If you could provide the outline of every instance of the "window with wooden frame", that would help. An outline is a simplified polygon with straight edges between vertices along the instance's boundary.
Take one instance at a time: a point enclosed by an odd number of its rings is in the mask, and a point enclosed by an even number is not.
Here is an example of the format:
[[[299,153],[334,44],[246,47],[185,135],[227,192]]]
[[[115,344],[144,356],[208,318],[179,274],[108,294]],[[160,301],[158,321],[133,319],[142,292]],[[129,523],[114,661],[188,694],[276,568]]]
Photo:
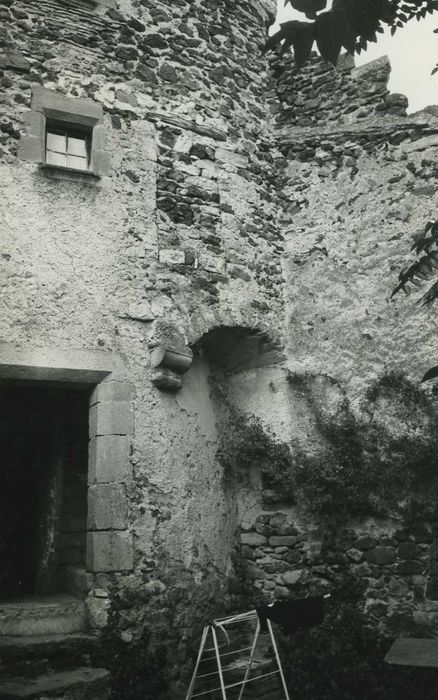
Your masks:
[[[111,172],[111,155],[106,145],[106,128],[103,122],[104,117],[102,105],[90,98],[71,98],[36,84],[32,89],[31,110],[24,113],[23,120],[27,125],[25,132],[20,140],[18,157],[24,160],[36,163],[46,175],[64,179],[77,179],[90,181],[94,178],[108,176]]]
[[[88,171],[90,166],[90,162],[92,134],[90,130],[82,129],[63,123],[59,123],[47,121],[46,126],[46,163],[50,165],[65,167],[79,170]]]

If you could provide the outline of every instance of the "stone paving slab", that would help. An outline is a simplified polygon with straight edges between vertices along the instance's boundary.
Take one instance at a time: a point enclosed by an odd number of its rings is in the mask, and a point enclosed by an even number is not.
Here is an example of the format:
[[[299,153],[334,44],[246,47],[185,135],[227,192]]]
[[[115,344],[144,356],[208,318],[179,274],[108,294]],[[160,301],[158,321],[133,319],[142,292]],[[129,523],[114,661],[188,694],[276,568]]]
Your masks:
[[[438,668],[438,639],[400,638],[395,641],[388,652],[385,657],[385,662],[391,664],[396,665],[418,667]]]

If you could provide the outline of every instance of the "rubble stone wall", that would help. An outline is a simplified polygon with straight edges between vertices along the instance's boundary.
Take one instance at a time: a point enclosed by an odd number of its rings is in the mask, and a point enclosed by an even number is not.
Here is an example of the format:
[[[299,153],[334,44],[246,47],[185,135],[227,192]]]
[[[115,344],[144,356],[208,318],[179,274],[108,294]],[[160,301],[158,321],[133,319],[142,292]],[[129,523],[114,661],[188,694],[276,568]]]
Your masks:
[[[281,228],[286,240],[285,268],[287,279],[286,303],[290,360],[303,371],[322,372],[345,381],[358,391],[385,370],[400,369],[418,381],[434,358],[436,320],[434,314],[415,306],[401,294],[390,300],[400,268],[408,261],[412,241],[422,232],[427,221],[435,216],[438,195],[436,159],[438,124],[437,119],[427,112],[406,116],[392,108],[364,116],[356,112],[335,115],[328,107],[325,121],[294,123],[293,119],[279,125],[276,131],[276,143],[284,158],[278,185],[283,201]],[[354,104],[362,103],[374,85],[379,94],[377,105],[391,100],[385,87],[390,68],[386,59],[380,59],[358,69],[335,75],[328,69],[324,72],[328,93],[334,82],[347,80],[357,84]],[[358,71],[363,80],[354,77]]]
[[[320,527],[304,522],[292,510],[260,514],[252,529],[241,533],[242,554],[247,563],[247,571],[268,599],[283,599],[329,593],[344,574],[352,574],[363,584],[366,591],[364,609],[369,625],[388,635],[419,634],[434,621],[431,629],[436,629],[436,592],[435,583],[436,559],[435,531],[429,523],[418,523],[409,529],[402,528],[397,522],[372,520],[340,529],[333,538],[333,533],[324,535]]]
[[[318,59],[296,74],[284,58],[273,61],[274,89],[275,143],[284,159],[278,159],[278,189],[283,204],[278,223],[285,237],[285,303],[289,388],[276,390],[289,393],[296,405],[308,401],[301,415],[308,417],[308,429],[303,431],[303,420],[293,421],[287,439],[297,459],[306,454],[315,457],[315,478],[324,473],[330,446],[328,424],[342,426],[342,412],[339,408],[339,389],[346,400],[353,420],[369,437],[359,439],[369,465],[382,458],[388,473],[405,458],[411,439],[418,450],[405,475],[419,463],[424,422],[420,415],[422,399],[429,401],[433,423],[436,419],[436,399],[431,388],[419,385],[424,372],[436,361],[436,317],[433,310],[420,308],[402,294],[390,299],[400,268],[410,260],[410,245],[423,232],[426,221],[435,219],[438,201],[436,157],[438,122],[429,112],[406,116],[406,98],[388,93],[389,62],[382,58],[356,70],[344,56],[337,72]],[[351,520],[345,530],[332,522],[327,537],[320,522],[312,532],[311,520],[303,518],[303,504],[285,504],[275,512],[275,505],[265,503],[265,510],[242,534],[242,549],[257,587],[272,597],[295,595],[304,591],[320,591],[333,584],[341,570],[353,571],[366,586],[366,609],[371,623],[391,634],[407,631],[420,633],[421,625],[436,627],[435,554],[435,523],[419,512],[410,523],[402,504],[413,495],[406,484],[395,511],[388,508],[384,518]],[[395,388],[399,382],[412,386],[416,398],[411,401]],[[422,481],[432,487],[430,472]],[[434,428],[427,439],[433,443]],[[433,474],[434,458],[429,463]]]
[[[87,600],[90,624],[99,627],[106,623],[109,589],[120,591],[116,626],[128,642],[146,627],[153,632],[152,644],[168,639],[172,678],[181,676],[188,662],[188,641],[198,638],[199,626],[214,612],[220,614],[229,606],[239,607],[239,588],[229,591],[237,523],[235,496],[224,489],[222,471],[216,457],[221,408],[211,396],[209,363],[197,353],[178,393],[163,392],[152,383],[151,351],[177,336],[176,351],[194,344],[211,329],[222,326],[260,329],[281,345],[283,333],[282,266],[283,241],[274,222],[278,206],[263,92],[267,77],[267,62],[260,52],[275,3],[266,0],[246,2],[113,2],[9,1],[0,3],[1,33],[0,70],[2,115],[0,119],[1,255],[1,341],[16,349],[98,350],[114,357],[111,381],[129,386],[132,393],[124,405],[135,422],[134,434],[117,440],[130,443],[130,467],[117,476],[117,491],[104,483],[89,488],[89,522],[101,531],[92,535],[94,571],[72,571],[67,587]],[[102,129],[112,160],[106,176],[96,178],[39,167],[26,143],[32,135],[32,89],[36,84],[68,99],[87,98],[103,107]],[[105,529],[107,523],[118,524],[123,517],[123,543],[118,533]]]
[[[373,411],[366,399],[368,388],[395,370],[414,384],[434,361],[436,318],[399,298],[388,302],[399,268],[409,248],[410,238],[437,209],[436,153],[438,126],[431,115],[405,116],[406,99],[387,94],[388,63],[383,60],[357,70],[344,58],[338,73],[318,60],[299,73],[274,56],[270,71],[261,51],[275,4],[267,0],[133,1],[1,0],[1,51],[0,184],[1,190],[0,339],[17,348],[97,349],[115,356],[112,379],[131,385],[135,425],[131,448],[132,479],[123,486],[129,506],[126,519],[135,567],[83,576],[84,594],[91,590],[92,622],[104,624],[108,588],[119,589],[117,625],[127,643],[145,626],[153,630],[155,641],[167,637],[174,679],[191,663],[188,648],[205,618],[245,604],[236,571],[242,562],[237,539],[239,524],[243,524],[243,559],[248,559],[258,588],[272,596],[325,587],[334,566],[348,566],[367,581],[369,614],[381,625],[398,611],[424,611],[435,595],[429,585],[435,570],[431,523],[418,535],[392,520],[346,525],[344,543],[321,544],[310,521],[287,504],[264,504],[258,475],[236,495],[227,485],[216,450],[226,432],[230,401],[244,414],[255,414],[279,439],[323,455],[327,440],[320,435],[312,403],[315,392],[337,421],[336,399],[324,387],[298,392],[290,378],[325,376],[341,387],[356,418],[394,416],[388,431],[415,439],[417,429],[391,409],[392,399],[376,393]],[[31,129],[32,85],[39,85],[67,98],[90,98],[103,107],[103,130],[112,160],[107,176],[91,178],[40,168],[24,147]],[[287,352],[283,365],[269,354],[216,383],[216,365],[231,339],[223,335],[212,362],[204,342],[210,331],[223,327],[261,332],[264,338],[241,339],[240,354],[267,339]],[[176,380],[166,366],[161,374],[180,391],[166,392],[155,386],[151,355],[159,347],[192,366]],[[382,606],[372,608],[380,590]]]
[[[259,56],[269,15],[269,3],[239,3],[232,13],[227,3],[198,6],[192,3],[144,3],[138,7],[125,3],[117,9],[99,4],[94,10],[84,3],[15,3],[2,6],[4,25],[2,147],[8,181],[17,175],[22,193],[18,202],[17,187],[5,187],[9,211],[20,212],[5,223],[13,241],[24,240],[13,231],[18,222],[25,219],[33,236],[28,244],[50,237],[52,227],[65,250],[54,261],[46,239],[41,275],[15,267],[14,251],[4,251],[5,278],[18,281],[27,271],[26,284],[38,290],[40,326],[48,314],[51,335],[62,314],[50,313],[54,293],[46,291],[38,277],[56,277],[69,287],[66,315],[76,326],[97,331],[87,342],[111,345],[115,317],[121,316],[148,323],[163,316],[186,327],[189,316],[192,320],[191,341],[221,321],[269,325],[281,307],[280,293],[281,275],[279,256],[283,247],[275,226],[276,196],[269,174],[271,167],[262,97],[265,61]],[[36,83],[67,96],[93,98],[104,107],[106,136],[113,159],[111,176],[89,186],[60,182],[15,158],[20,135],[26,133],[25,117],[30,105],[32,85]],[[94,280],[93,292],[72,283],[68,260],[83,268],[81,277]],[[20,297],[20,290],[10,290],[19,310],[28,305]],[[73,244],[63,243],[73,229],[77,230]],[[13,320],[22,325],[24,316],[18,309]],[[58,192],[63,191],[63,207],[56,205]],[[244,59],[248,53],[257,57],[250,64]],[[61,227],[55,217],[64,219]],[[35,255],[29,254],[35,268]]]
[[[274,83],[271,89],[274,96],[273,110],[277,123],[301,126],[337,126],[374,116],[377,120],[390,115],[405,115],[409,100],[403,95],[389,93],[387,85],[391,68],[386,56],[357,68],[353,57],[348,54],[342,54],[335,68],[313,53],[311,61],[297,71],[293,60],[288,55],[274,59],[270,62]]]

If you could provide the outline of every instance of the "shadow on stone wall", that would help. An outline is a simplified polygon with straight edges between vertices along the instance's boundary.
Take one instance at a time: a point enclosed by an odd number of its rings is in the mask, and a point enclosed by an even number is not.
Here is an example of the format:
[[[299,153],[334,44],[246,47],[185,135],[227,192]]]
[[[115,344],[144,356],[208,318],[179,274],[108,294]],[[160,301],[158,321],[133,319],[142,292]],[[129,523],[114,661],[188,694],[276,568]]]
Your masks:
[[[437,549],[436,545],[438,484],[436,472],[437,434],[436,403],[398,373],[382,377],[370,387],[358,410],[353,413],[342,387],[328,376],[290,376],[291,391],[305,395],[319,434],[318,442],[293,439],[281,443],[255,418],[242,418],[235,435],[229,435],[227,456],[250,469],[256,464],[262,473],[263,493],[262,509],[251,525],[241,528],[241,551],[248,575],[256,589],[274,599],[321,593],[336,588],[341,578],[351,574],[364,588],[362,605],[368,625],[386,634],[430,634],[438,628]]]

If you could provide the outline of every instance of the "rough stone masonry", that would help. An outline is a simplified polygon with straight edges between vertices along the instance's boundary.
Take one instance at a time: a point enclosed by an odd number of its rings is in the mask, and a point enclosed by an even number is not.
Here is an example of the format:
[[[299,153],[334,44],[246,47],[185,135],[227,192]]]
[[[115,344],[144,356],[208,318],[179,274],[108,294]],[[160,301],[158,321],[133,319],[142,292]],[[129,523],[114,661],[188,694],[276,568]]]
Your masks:
[[[415,623],[437,624],[438,590],[434,523],[422,516],[408,528],[398,510],[349,522],[324,541],[322,524],[302,504],[267,495],[257,463],[249,474],[226,475],[218,450],[230,428],[230,415],[256,416],[276,438],[323,460],[328,439],[320,430],[321,414],[336,427],[346,400],[356,421],[381,428],[386,440],[375,438],[367,452],[386,450],[384,465],[397,461],[403,442],[433,444],[437,399],[417,386],[424,371],[436,361],[436,316],[401,299],[388,300],[413,236],[436,211],[438,122],[430,113],[406,116],[406,98],[388,93],[389,62],[383,59],[358,69],[345,57],[336,70],[318,59],[298,73],[290,59],[264,58],[261,52],[276,4],[270,0],[70,0],[0,0],[1,83],[0,152],[1,222],[0,375],[8,380],[53,381],[90,388],[90,423],[86,560],[69,565],[68,589],[87,601],[90,625],[104,627],[108,607],[118,591],[118,626],[127,644],[147,627],[154,641],[168,640],[171,678],[178,680],[192,661],[188,651],[206,617],[243,605],[238,573],[244,564],[255,587],[274,597],[294,595],[297,590],[326,590],[339,570],[347,568],[365,581],[370,620],[384,629],[407,630]],[[90,130],[93,166],[90,173],[46,165],[45,130],[51,121]],[[416,390],[427,402],[418,407]]]

